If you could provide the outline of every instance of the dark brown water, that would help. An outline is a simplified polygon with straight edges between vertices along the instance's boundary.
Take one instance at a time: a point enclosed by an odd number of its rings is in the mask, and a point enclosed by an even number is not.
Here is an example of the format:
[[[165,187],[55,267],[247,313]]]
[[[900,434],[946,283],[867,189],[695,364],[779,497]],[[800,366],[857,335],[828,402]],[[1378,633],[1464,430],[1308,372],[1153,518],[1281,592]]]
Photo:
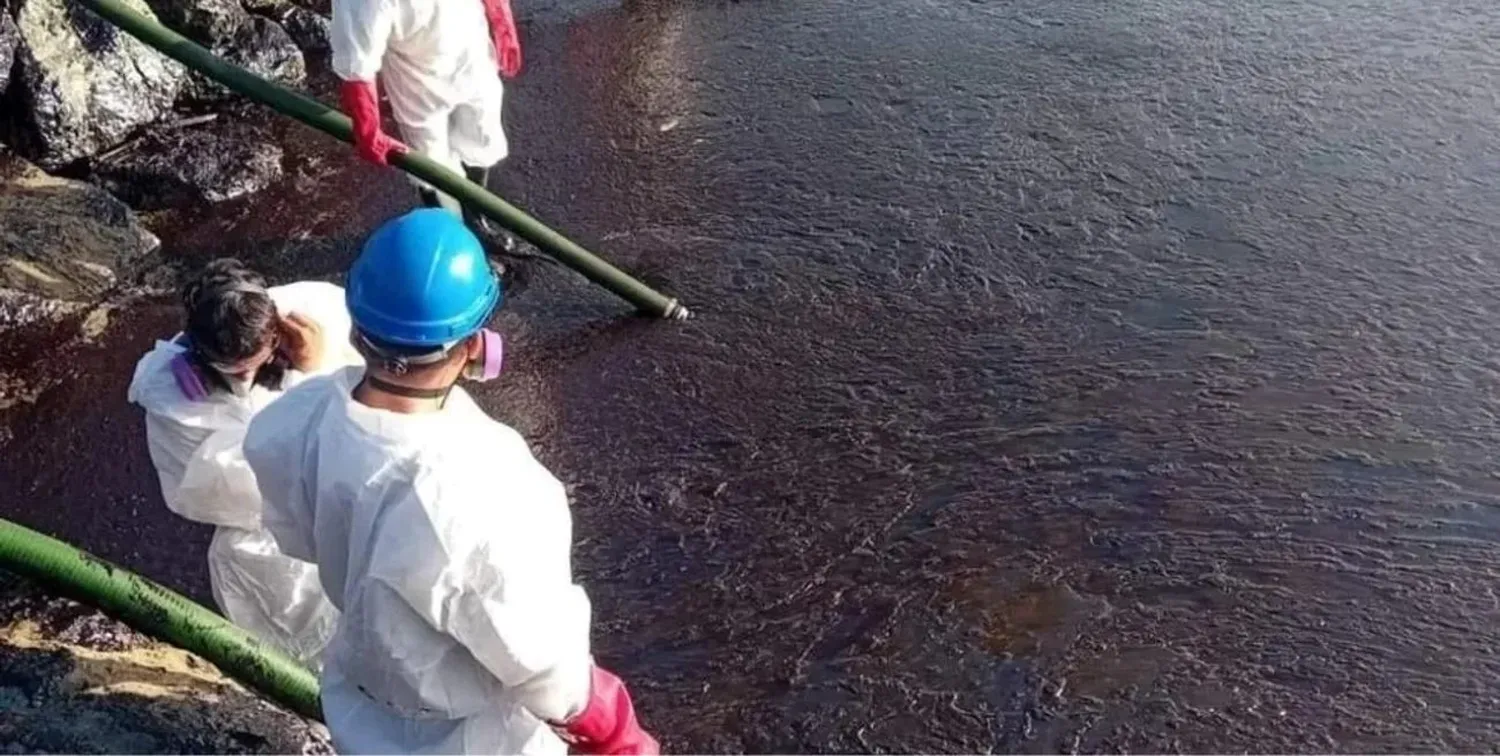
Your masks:
[[[509,98],[514,158],[498,183],[506,195],[685,300],[700,317],[683,325],[621,318],[618,302],[546,267],[500,319],[514,343],[508,377],[476,393],[574,487],[578,569],[596,602],[598,655],[632,682],[646,720],[674,751],[1441,751],[1490,749],[1498,741],[1500,521],[1496,245],[1500,7],[1485,0],[1200,0],[824,3],[679,2],[522,4],[530,70]],[[108,347],[79,347],[66,366],[88,380],[61,382],[13,419],[0,473],[22,483],[19,517],[202,594],[202,531],[172,522],[155,496],[135,414],[123,404],[129,364],[172,316],[164,303],[127,312]],[[397,177],[345,164],[335,151],[270,203],[302,214],[292,229],[260,204],[190,228],[173,247],[186,260],[238,250],[287,277],[338,275],[369,227],[412,201]]]

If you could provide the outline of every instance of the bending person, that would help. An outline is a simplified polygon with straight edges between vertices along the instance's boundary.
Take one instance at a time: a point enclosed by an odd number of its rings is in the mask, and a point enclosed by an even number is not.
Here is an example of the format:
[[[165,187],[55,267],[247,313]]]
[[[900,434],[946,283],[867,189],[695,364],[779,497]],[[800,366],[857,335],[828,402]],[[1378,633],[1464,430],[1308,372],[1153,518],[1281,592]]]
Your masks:
[[[214,600],[230,621],[314,668],[336,624],[337,612],[320,587],[315,566],[283,555],[261,523],[261,498],[242,452],[242,441],[251,418],[290,387],[311,374],[363,362],[347,342],[350,326],[341,287],[319,282],[301,282],[267,289],[263,278],[231,258],[212,261],[182,292],[187,327],[173,338],[158,342],[137,364],[127,397],[145,410],[148,448],[167,506],[178,515],[217,527],[207,555]]]
[[[330,41],[333,70],[341,80],[340,99],[352,122],[357,154],[381,166],[408,147],[485,186],[492,167],[508,157],[508,143],[502,123],[503,85],[500,77],[514,78],[522,67],[519,38],[509,0],[334,0]],[[514,239],[467,206],[461,212],[473,231],[505,251],[514,250]],[[382,130],[376,81],[381,80],[405,146],[390,137]],[[415,178],[424,206],[461,210],[457,201]]]
[[[266,524],[287,554],[317,562],[326,590],[343,614],[327,654],[321,688],[324,717],[339,753],[490,754],[564,754],[569,740],[583,754],[655,754],[658,744],[641,728],[621,679],[594,664],[590,652],[591,603],[571,572],[571,519],[565,487],[536,460],[519,433],[487,416],[457,383],[462,376],[485,381],[500,373],[501,336],[483,328],[503,296],[476,237],[450,212],[424,208],[388,222],[369,238],[349,275],[347,296],[357,344],[369,367],[353,367],[299,385],[253,420],[244,447],[266,503]]]

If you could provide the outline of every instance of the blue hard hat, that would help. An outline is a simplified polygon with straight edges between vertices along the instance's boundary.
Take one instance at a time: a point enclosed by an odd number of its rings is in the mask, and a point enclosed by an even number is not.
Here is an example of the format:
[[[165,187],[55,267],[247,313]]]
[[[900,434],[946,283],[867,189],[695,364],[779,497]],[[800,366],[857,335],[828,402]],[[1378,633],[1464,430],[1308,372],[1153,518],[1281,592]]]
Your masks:
[[[441,346],[463,338],[481,329],[502,299],[499,283],[490,267],[481,243],[455,213],[440,208],[418,209],[386,222],[367,239],[347,278],[346,302],[353,324],[363,334],[389,344],[403,346]]]

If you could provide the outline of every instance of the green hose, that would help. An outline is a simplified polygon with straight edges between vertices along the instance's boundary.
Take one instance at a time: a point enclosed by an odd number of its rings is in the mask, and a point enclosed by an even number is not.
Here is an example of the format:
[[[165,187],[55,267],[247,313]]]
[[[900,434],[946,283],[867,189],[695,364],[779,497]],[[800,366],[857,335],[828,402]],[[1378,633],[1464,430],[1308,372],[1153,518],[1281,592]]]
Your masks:
[[[196,654],[212,662],[225,673],[302,716],[321,720],[318,678],[313,673],[284,654],[264,644],[215,613],[151,581],[131,573],[69,545],[0,518],[0,568],[16,573],[101,609],[143,633]]]
[[[642,312],[665,318],[685,319],[690,312],[675,299],[666,297],[464,177],[423,155],[410,151],[391,163],[491,218],[525,240],[637,307]],[[344,141],[352,141],[351,122],[346,116],[318,101],[285,88],[220,59],[206,49],[117,0],[78,0],[81,4],[148,45],[226,87]]]

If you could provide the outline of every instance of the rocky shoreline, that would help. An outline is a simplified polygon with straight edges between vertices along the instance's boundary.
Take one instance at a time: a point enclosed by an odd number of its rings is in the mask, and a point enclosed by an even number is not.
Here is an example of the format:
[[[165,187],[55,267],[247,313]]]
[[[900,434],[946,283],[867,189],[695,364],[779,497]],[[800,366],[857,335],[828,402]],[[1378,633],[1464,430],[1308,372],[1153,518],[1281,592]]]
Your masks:
[[[325,728],[272,705],[221,674],[212,664],[190,653],[154,641],[96,611],[72,601],[47,595],[26,581],[0,571],[0,753],[333,753]]]
[[[110,292],[147,280],[162,266],[160,241],[142,224],[139,213],[210,207],[263,192],[282,178],[287,160],[272,123],[274,116],[130,37],[71,0],[0,0],[0,219],[0,330],[51,320],[97,307]],[[328,20],[325,0],[125,0],[230,61],[286,86],[303,88],[326,56]]]

